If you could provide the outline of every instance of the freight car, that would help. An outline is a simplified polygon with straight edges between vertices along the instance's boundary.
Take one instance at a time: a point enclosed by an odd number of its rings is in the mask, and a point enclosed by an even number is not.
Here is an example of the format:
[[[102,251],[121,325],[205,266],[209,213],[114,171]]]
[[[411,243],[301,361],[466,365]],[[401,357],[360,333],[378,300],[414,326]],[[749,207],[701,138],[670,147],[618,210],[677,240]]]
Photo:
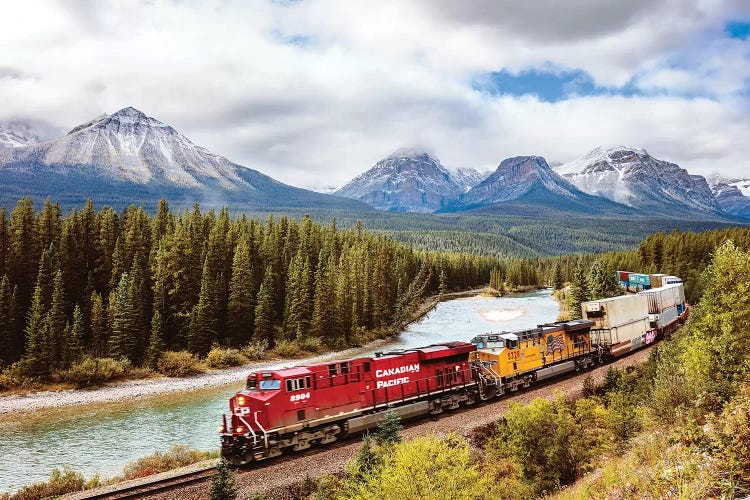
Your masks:
[[[224,417],[220,432],[222,436],[222,454],[235,466],[279,455],[285,450],[304,450],[314,444],[328,444],[344,436],[361,432],[377,426],[388,411],[394,411],[404,419],[456,409],[527,387],[539,381],[573,371],[583,370],[651,343],[686,314],[682,283],[656,289],[582,304],[583,319],[545,324],[528,330],[483,334],[472,339],[472,343],[450,342],[419,348],[378,353],[374,356],[274,370],[253,372],[248,376],[246,387],[229,400],[230,418]],[[672,321],[672,308],[679,312],[678,318]]]

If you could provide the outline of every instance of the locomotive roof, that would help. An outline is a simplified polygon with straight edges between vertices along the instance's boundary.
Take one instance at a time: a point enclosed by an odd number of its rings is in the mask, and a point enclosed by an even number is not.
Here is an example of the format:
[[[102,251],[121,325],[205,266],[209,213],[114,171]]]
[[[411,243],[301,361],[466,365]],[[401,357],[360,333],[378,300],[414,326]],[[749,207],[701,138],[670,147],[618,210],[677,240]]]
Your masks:
[[[474,344],[460,341],[453,341],[451,342],[439,343],[417,348],[401,349],[396,349],[388,352],[378,353],[374,356],[332,360],[308,365],[302,365],[291,367],[268,370],[257,370],[257,372],[277,374],[282,377],[292,377],[296,376],[307,375],[318,369],[327,369],[329,365],[341,363],[349,363],[353,365],[385,359],[391,359],[406,354],[424,354],[419,358],[426,360],[436,358],[445,353],[446,350],[455,350],[457,355],[467,353],[475,349]]]

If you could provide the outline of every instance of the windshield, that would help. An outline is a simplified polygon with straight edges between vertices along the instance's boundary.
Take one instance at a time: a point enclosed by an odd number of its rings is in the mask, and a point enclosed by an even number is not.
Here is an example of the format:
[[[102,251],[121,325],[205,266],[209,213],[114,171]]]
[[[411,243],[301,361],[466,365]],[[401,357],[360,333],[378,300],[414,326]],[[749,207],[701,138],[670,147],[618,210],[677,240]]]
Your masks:
[[[253,390],[255,389],[257,384],[257,380],[253,378],[249,378],[247,381],[246,389],[249,390]]]
[[[280,389],[281,385],[281,381],[276,379],[266,379],[260,381],[259,386],[259,390],[276,390]]]

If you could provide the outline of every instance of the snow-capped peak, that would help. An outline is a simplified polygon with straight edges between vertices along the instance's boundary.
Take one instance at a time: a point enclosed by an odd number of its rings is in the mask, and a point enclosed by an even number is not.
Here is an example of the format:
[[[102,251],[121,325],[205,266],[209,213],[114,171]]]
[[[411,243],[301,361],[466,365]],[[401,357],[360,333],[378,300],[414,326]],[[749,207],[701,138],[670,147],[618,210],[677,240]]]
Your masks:
[[[715,212],[720,208],[704,177],[690,174],[676,164],[654,158],[643,148],[627,146],[617,146],[608,148],[597,148],[582,156],[557,168],[556,171],[586,193],[605,197],[617,202],[637,208],[663,211],[693,209]]]
[[[40,142],[39,136],[29,125],[22,122],[13,122],[0,123],[0,149],[6,149],[22,147]]]

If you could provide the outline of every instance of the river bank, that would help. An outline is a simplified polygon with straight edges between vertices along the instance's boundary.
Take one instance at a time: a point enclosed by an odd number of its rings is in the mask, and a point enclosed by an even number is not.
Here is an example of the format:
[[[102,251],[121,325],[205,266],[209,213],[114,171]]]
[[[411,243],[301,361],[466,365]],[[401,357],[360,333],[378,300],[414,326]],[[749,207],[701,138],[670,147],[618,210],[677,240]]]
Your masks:
[[[278,358],[254,362],[235,367],[223,369],[210,369],[203,373],[187,377],[175,378],[163,376],[130,380],[114,381],[100,387],[85,389],[41,390],[0,396],[0,417],[19,413],[32,412],[44,409],[97,404],[139,399],[179,392],[189,392],[214,387],[240,385],[249,372],[268,369],[276,369],[285,365],[313,364],[336,359],[355,357],[362,354],[387,345],[393,341],[392,336],[372,341],[362,346],[300,358]],[[398,336],[407,327],[423,318],[441,302],[489,293],[489,289],[483,288],[436,295],[426,298],[416,311],[412,318],[394,337]]]

